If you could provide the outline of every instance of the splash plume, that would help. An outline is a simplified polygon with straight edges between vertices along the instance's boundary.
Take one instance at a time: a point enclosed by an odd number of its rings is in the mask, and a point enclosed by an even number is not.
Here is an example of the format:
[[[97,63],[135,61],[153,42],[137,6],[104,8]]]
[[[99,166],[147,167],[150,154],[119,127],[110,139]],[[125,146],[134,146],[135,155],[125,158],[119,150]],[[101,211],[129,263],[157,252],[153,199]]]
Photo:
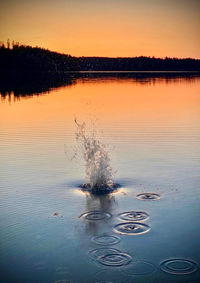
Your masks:
[[[79,124],[75,117],[75,123],[77,127],[76,136],[76,141],[80,144],[83,157],[85,163],[86,183],[81,187],[88,190],[94,193],[105,193],[112,192],[115,187],[113,180],[113,171],[110,165],[110,160],[108,152],[106,150],[106,146],[99,141],[95,135],[94,131],[90,134],[86,133],[86,127],[85,123]]]

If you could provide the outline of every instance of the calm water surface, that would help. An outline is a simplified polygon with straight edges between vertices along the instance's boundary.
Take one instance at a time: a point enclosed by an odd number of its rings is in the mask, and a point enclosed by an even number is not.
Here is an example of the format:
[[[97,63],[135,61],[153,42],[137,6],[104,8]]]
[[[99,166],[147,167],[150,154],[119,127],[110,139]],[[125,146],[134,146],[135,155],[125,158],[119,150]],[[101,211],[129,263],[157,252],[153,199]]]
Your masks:
[[[1,146],[0,192],[1,246],[0,258],[1,270],[1,282],[60,283],[72,282],[76,283],[119,282],[200,282],[199,264],[200,260],[199,237],[200,230],[199,219],[200,212],[199,175],[199,162],[200,118],[199,114],[200,98],[199,94],[200,78],[150,78],[142,79],[98,77],[77,79],[72,84],[53,89],[41,95],[25,96],[3,95],[0,106],[1,124],[0,132]],[[84,164],[81,159],[71,160],[75,143],[75,132],[74,115],[81,122],[85,121],[89,131],[95,128],[98,136],[109,148],[112,166],[116,171],[114,180],[122,186],[118,192],[109,196],[95,197],[81,192],[78,186],[84,182]],[[142,193],[154,193],[160,196],[158,200],[144,199],[135,196]],[[133,211],[145,213],[128,213]]]

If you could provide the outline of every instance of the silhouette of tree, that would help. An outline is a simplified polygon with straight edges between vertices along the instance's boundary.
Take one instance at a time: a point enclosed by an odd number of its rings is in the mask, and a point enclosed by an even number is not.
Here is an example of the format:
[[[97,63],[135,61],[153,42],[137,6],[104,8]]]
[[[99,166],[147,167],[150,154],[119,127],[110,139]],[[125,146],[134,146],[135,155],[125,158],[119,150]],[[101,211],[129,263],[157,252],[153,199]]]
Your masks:
[[[7,48],[10,49],[10,41],[11,40],[7,39]]]
[[[20,43],[12,41],[11,47],[9,38],[7,41],[7,47],[2,41],[0,44],[0,72],[9,73],[27,73],[31,74],[36,73],[43,73],[47,74],[64,73],[71,71],[148,71],[200,71],[200,60],[189,58],[182,59],[165,57],[164,59],[160,58],[139,56],[141,57],[120,57],[116,58],[98,57],[75,57],[68,55],[50,51],[46,49],[19,44]]]

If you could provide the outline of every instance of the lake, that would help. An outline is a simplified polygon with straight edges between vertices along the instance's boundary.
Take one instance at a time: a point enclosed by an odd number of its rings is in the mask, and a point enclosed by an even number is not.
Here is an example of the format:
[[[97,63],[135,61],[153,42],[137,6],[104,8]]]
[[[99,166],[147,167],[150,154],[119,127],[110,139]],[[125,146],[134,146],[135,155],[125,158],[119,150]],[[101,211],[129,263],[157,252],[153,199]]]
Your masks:
[[[199,238],[200,230],[199,216],[200,212],[199,176],[200,158],[199,142],[200,138],[200,97],[199,93],[200,77],[196,75],[141,74],[137,76],[133,74],[85,74],[74,76],[62,83],[41,82],[37,84],[32,80],[24,84],[11,85],[10,89],[0,89],[1,95],[0,112],[1,120],[0,137],[1,141],[0,150],[1,157],[0,182],[1,247],[0,258],[2,283],[48,283],[52,283],[149,282],[199,282],[200,278],[199,266],[200,258]],[[79,186],[85,182],[85,165],[81,156],[73,157],[78,145],[75,138],[76,127],[74,117],[81,123],[85,122],[88,133],[95,132],[95,136],[106,146],[114,173],[114,181],[121,186],[117,191],[111,194],[97,196],[82,192]]]

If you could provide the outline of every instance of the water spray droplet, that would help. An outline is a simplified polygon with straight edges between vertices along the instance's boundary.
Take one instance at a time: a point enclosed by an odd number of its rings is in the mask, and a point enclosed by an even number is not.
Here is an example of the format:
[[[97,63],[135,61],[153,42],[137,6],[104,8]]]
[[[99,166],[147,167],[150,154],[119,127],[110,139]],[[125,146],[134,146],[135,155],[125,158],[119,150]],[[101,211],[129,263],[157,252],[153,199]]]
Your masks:
[[[85,162],[86,184],[82,185],[82,188],[96,194],[103,194],[111,192],[116,189],[113,179],[113,171],[110,164],[110,160],[108,152],[105,146],[97,137],[94,131],[90,134],[86,133],[85,123],[79,124],[75,117],[75,123],[77,127],[76,139],[80,146],[81,153]]]

